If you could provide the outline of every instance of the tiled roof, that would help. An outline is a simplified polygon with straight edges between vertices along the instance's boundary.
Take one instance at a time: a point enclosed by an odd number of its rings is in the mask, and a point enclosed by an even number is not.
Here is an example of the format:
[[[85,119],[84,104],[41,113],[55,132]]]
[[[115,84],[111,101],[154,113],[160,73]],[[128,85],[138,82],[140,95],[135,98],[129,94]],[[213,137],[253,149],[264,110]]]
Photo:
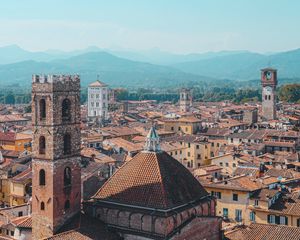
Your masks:
[[[108,86],[104,83],[98,80],[94,82],[90,84],[89,83],[89,87],[104,87]]]
[[[299,199],[300,194],[299,192],[295,192],[291,194],[287,194],[286,196],[280,196],[276,202],[269,208],[269,211],[274,211],[282,213],[296,216],[300,216],[300,197]]]
[[[18,226],[16,227],[23,228],[32,228],[32,220],[31,216],[26,216],[22,218],[21,217],[20,221],[19,221],[16,223],[14,223]]]
[[[187,169],[180,163],[165,152],[140,152],[131,160],[122,166],[102,187],[95,195],[93,199],[140,206],[161,209],[168,209],[183,205],[191,201],[196,200],[208,195],[206,191]]]
[[[254,179],[249,178],[249,176],[237,176],[232,178],[231,178],[218,182],[207,184],[205,184],[205,187],[210,188],[223,189],[227,189],[251,192],[259,189],[262,187],[262,184],[258,181]]]
[[[51,237],[44,239],[53,240],[118,240],[121,238],[117,234],[108,230],[104,223],[94,218],[90,217],[83,213],[74,216],[69,223],[63,226],[57,234]]]
[[[225,237],[230,240],[287,240],[285,239],[292,240],[299,240],[300,238],[300,228],[298,227],[291,227],[282,225],[262,224],[252,224],[248,227],[245,227],[239,228],[227,234],[225,234]]]
[[[9,142],[15,141],[16,135],[16,133],[12,132],[0,132],[0,140],[3,141],[11,141]]]

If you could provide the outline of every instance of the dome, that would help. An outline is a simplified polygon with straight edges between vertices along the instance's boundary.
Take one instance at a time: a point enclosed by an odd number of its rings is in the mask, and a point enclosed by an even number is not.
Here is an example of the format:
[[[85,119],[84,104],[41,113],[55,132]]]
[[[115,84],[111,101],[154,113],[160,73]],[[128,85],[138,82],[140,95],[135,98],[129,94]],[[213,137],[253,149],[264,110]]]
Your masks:
[[[93,197],[94,200],[104,201],[112,203],[116,203],[136,206],[153,208],[165,210],[180,206],[200,199],[208,195],[206,191],[194,176],[179,162],[165,152],[161,151],[142,151],[136,155],[133,159],[123,165],[99,190]]]

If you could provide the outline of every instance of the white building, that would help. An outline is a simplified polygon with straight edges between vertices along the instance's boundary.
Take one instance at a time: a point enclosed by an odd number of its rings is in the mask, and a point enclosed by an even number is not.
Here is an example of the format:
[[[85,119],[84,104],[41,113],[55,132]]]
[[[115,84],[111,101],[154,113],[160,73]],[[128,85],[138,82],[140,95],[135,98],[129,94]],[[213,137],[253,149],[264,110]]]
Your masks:
[[[95,82],[91,83],[88,87],[88,118],[90,119],[94,119],[98,118],[103,120],[107,120],[108,118],[108,86],[98,80]]]

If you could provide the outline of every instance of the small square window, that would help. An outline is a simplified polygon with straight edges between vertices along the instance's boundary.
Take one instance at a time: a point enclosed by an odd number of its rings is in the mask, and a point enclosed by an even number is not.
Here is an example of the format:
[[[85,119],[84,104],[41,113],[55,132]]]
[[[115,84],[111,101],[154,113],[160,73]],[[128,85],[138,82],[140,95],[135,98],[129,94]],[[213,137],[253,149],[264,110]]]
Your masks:
[[[235,194],[234,192],[233,196],[232,200],[233,198],[233,201],[238,201],[238,194]]]

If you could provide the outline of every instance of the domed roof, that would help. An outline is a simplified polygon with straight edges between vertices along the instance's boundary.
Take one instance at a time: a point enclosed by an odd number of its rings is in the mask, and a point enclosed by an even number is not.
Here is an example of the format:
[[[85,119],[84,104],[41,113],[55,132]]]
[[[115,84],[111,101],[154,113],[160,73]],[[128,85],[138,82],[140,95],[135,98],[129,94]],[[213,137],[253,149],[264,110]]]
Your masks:
[[[206,191],[194,176],[179,162],[165,152],[161,151],[142,151],[136,155],[133,159],[123,165],[100,189],[94,196],[93,199],[144,207],[160,209],[168,209],[183,205],[192,201],[197,200],[208,195]]]

